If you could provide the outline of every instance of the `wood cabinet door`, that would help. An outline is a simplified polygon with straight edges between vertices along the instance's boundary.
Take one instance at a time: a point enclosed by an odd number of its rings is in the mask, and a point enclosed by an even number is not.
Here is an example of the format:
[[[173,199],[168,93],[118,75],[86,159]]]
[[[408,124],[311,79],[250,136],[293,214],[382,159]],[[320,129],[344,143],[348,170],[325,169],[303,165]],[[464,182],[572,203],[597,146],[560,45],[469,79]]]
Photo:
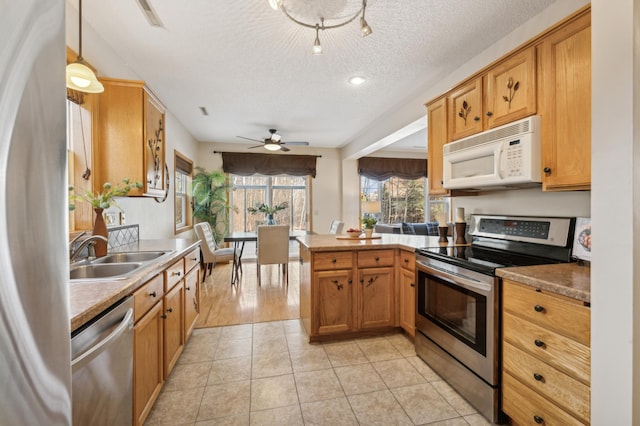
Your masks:
[[[159,300],[136,324],[134,328],[134,376],[133,380],[134,396],[133,406],[134,410],[134,422],[137,426],[143,424],[160,392],[164,381],[163,368],[163,302]]]
[[[415,313],[416,309],[415,302],[415,272],[401,267],[400,272],[400,302],[399,306],[400,310],[400,325],[409,335],[413,337],[415,333]]]
[[[546,37],[539,50],[539,57],[542,87],[540,100],[542,121],[542,159],[543,175],[542,180],[543,190],[589,190],[591,182],[591,44],[590,13],[588,13]]]
[[[318,325],[317,333],[322,334],[331,334],[349,331],[353,329],[353,283],[351,270],[340,270],[336,271],[324,271],[314,272],[314,280],[317,291],[317,310],[312,314],[317,316],[317,321],[313,322]]]
[[[483,129],[482,82],[482,78],[479,77],[456,90],[447,97],[448,113],[449,138],[451,141],[459,139],[481,132]]]
[[[195,325],[199,312],[199,293],[198,289],[199,281],[199,268],[193,268],[186,276],[184,282],[185,297],[184,300],[184,329],[185,343],[190,335]]]
[[[183,309],[184,309],[184,285],[176,285],[172,290],[167,293],[164,299],[164,310],[163,314],[164,320],[164,378],[166,379],[177,361],[182,351],[184,344]]]
[[[535,114],[537,105],[536,100],[536,74],[535,47],[530,47],[520,52],[489,70],[486,75],[487,83],[486,104],[485,108],[487,120],[485,128],[491,128],[503,125],[522,118]]]
[[[394,307],[395,300],[394,295],[394,267],[384,267],[382,268],[367,268],[358,270],[358,299],[357,308],[358,318],[357,323],[359,329],[376,328],[390,326],[394,326],[394,316],[395,312]]]
[[[163,196],[165,185],[165,124],[164,109],[161,104],[149,91],[145,89],[144,94],[144,149],[145,181],[146,195],[150,195]]]
[[[447,133],[447,121],[446,98],[442,98],[428,105],[427,106],[428,128],[427,126],[428,136],[428,161],[427,165],[428,171],[428,175],[429,195],[447,195],[448,191],[443,188],[443,145],[448,142]]]

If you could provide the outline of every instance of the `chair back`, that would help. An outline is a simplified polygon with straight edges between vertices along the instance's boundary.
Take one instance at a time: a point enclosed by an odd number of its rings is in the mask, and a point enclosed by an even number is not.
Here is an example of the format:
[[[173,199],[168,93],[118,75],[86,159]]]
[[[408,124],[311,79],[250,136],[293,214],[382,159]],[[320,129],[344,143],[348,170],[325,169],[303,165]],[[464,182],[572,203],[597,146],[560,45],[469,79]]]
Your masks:
[[[336,220],[332,220],[329,230],[329,234],[340,234],[342,231],[344,224],[344,222]]]
[[[289,261],[289,225],[263,225],[258,227],[257,232],[257,262],[259,265],[264,264],[287,264]]]
[[[196,234],[198,238],[201,242],[201,250],[203,257],[204,263],[210,263],[215,262],[215,251],[217,247],[211,228],[211,225],[207,222],[201,222],[194,225],[194,229]]]

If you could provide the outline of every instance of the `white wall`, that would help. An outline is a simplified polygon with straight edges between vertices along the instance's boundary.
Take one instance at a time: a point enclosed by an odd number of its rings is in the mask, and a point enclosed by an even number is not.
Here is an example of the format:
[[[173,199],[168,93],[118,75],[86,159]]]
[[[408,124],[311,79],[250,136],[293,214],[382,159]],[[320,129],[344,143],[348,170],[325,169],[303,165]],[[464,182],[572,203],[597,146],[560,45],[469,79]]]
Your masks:
[[[331,221],[335,219],[342,220],[342,174],[339,150],[301,147],[295,147],[295,151],[292,150],[291,154],[306,155],[316,155],[320,156],[317,160],[317,174],[315,179],[311,179],[311,230],[320,233],[326,233],[329,228]],[[194,165],[202,167],[207,171],[222,170],[222,158],[220,154],[214,154],[214,152],[248,152],[248,145],[213,143],[200,143]],[[262,153],[266,151],[257,149],[250,152]]]
[[[591,287],[592,309],[591,420],[593,425],[640,425],[640,254],[638,250],[638,237],[640,233],[639,202],[640,188],[639,171],[640,83],[638,64],[640,44],[639,37],[640,18],[637,0],[617,0],[614,8],[609,0],[593,0],[592,5],[592,216],[593,241]]]

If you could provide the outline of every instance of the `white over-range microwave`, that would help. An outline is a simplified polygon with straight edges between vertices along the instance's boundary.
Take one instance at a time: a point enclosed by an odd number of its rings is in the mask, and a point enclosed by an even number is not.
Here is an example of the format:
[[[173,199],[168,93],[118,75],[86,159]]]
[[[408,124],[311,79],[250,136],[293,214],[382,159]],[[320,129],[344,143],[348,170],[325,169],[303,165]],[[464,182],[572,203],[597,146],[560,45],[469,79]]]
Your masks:
[[[444,145],[443,152],[443,186],[447,189],[462,189],[470,191],[491,190],[517,188],[536,186],[541,183],[541,116],[532,116],[527,118],[505,125]]]

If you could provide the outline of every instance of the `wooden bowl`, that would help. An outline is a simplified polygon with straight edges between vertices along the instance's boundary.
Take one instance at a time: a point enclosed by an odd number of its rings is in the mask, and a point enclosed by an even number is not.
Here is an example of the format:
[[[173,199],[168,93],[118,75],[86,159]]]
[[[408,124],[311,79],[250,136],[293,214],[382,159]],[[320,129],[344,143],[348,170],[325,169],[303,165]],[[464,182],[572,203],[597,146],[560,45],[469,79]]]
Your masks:
[[[353,238],[359,238],[362,233],[362,231],[347,231],[346,234]]]

